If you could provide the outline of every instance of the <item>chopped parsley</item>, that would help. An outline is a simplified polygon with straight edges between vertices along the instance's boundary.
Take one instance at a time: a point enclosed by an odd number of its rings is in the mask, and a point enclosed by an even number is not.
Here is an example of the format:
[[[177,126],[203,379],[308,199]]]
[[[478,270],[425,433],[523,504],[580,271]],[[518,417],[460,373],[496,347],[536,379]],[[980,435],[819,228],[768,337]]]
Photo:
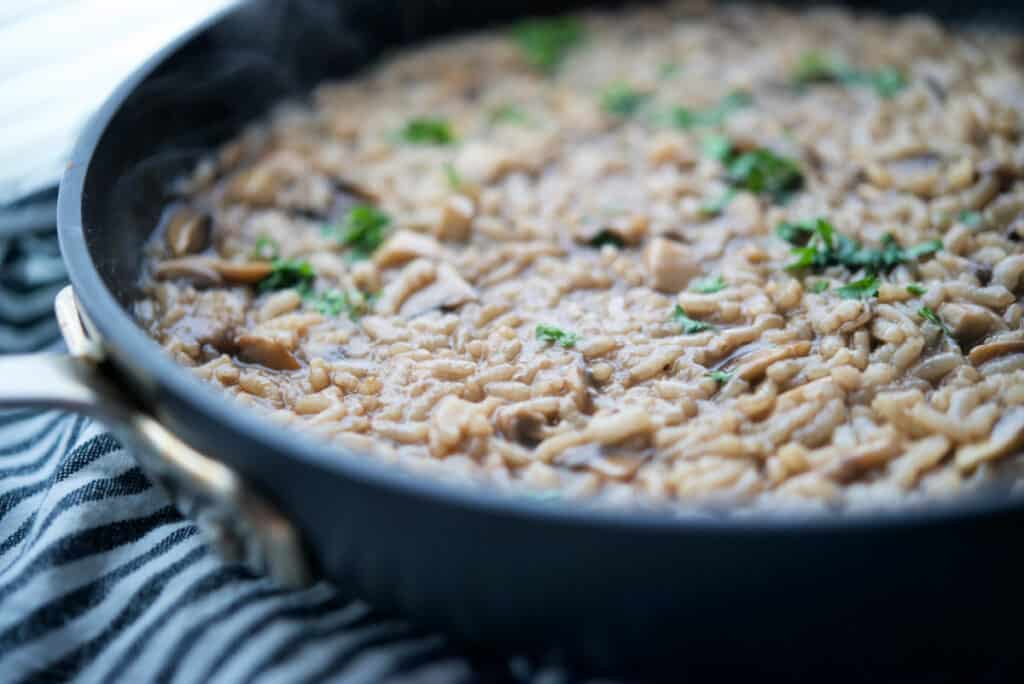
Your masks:
[[[597,233],[594,237],[589,240],[589,245],[600,248],[606,245],[612,245],[618,248],[622,248],[625,244],[622,238],[616,233],[608,229],[603,229]]]
[[[778,202],[786,201],[791,193],[800,189],[803,185],[803,174],[795,161],[778,155],[766,148],[758,148],[747,151],[741,151],[735,148],[727,137],[718,135],[704,137],[702,144],[705,155],[718,160],[725,166],[729,183],[736,189],[747,190],[756,194],[769,194]]]
[[[574,346],[580,337],[575,333],[563,330],[554,326],[543,324],[538,324],[535,333],[537,339],[547,342],[555,343],[565,348],[570,348]]]
[[[720,215],[733,199],[737,193],[735,188],[729,187],[717,198],[707,200],[700,205],[700,213],[705,216],[712,217]]]
[[[261,292],[265,292],[293,287],[303,293],[308,292],[315,278],[315,273],[308,261],[288,259],[275,259],[272,263],[270,274],[259,282],[258,288]]]
[[[494,108],[489,112],[488,119],[492,125],[503,124],[527,124],[528,118],[524,110],[513,104],[505,104]]]
[[[879,287],[879,281],[876,276],[871,275],[838,288],[836,291],[839,296],[844,299],[869,299],[878,295]]]
[[[460,188],[462,181],[453,163],[449,162],[446,162],[443,167],[446,178],[448,183],[451,188],[457,190]]]
[[[691,282],[689,289],[694,292],[705,294],[709,294],[716,293],[726,288],[725,280],[720,276],[711,277],[698,279]]]
[[[927,306],[922,306],[917,312],[922,318],[938,326],[947,336],[952,337],[951,331],[934,310]]]
[[[917,283],[911,283],[906,286],[906,291],[911,294],[916,296],[920,296],[924,295],[927,291],[927,289],[921,285]]]
[[[761,148],[750,151],[731,155],[727,160],[727,171],[729,179],[735,186],[759,194],[764,193],[772,196],[778,201],[783,201],[792,192],[800,189],[803,184],[803,175],[798,166],[793,160],[779,156],[767,149]]]
[[[959,213],[959,221],[971,228],[977,228],[981,226],[983,221],[983,216],[981,212],[965,210]]]
[[[364,293],[357,290],[346,292],[335,290],[329,290],[310,296],[309,300],[314,309],[325,316],[337,316],[342,313],[347,314],[352,320],[356,321],[362,316],[370,312],[372,304],[375,299],[374,295]]]
[[[658,78],[663,80],[668,79],[678,74],[680,70],[680,65],[675,62],[664,62],[658,68]]]
[[[790,271],[807,268],[820,271],[830,266],[841,265],[854,270],[863,268],[872,273],[889,270],[900,264],[919,260],[942,249],[943,243],[937,239],[906,248],[901,247],[890,234],[883,235],[881,249],[872,249],[864,246],[858,241],[836,232],[830,222],[823,218],[796,222],[782,222],[776,229],[777,236],[795,247],[790,251],[797,258],[785,267]]]
[[[279,257],[280,251],[278,243],[273,239],[266,236],[262,236],[257,239],[251,255],[253,259],[263,261],[273,261]]]
[[[733,372],[718,370],[711,370],[706,374],[720,385],[729,382],[734,377],[735,373]]]
[[[708,135],[703,138],[701,143],[704,155],[710,158],[725,162],[729,157],[732,151],[732,143],[725,135]]]
[[[418,117],[410,120],[399,132],[399,137],[406,142],[416,144],[446,145],[455,142],[455,137],[449,123],[446,119],[430,117]]]
[[[554,18],[532,19],[521,22],[512,28],[512,37],[518,45],[527,63],[534,68],[548,74],[553,73],[561,64],[570,51],[584,40],[585,34],[582,24],[576,19],[569,17],[556,17]]]
[[[851,86],[870,86],[881,96],[887,98],[892,97],[907,87],[907,81],[903,73],[897,68],[888,66],[873,70],[859,70],[851,67],[835,54],[812,51],[803,54],[799,60],[793,76],[794,82],[799,86],[805,86],[815,83],[839,83]]]
[[[714,329],[713,326],[707,323],[695,320],[689,317],[681,306],[676,305],[672,316],[675,322],[681,324],[683,334],[694,334],[705,331]]]
[[[821,280],[814,283],[810,288],[812,292],[816,294],[820,294],[828,290],[830,286],[829,281]]]
[[[341,243],[351,248],[351,257],[355,259],[366,259],[381,245],[385,238],[387,228],[391,222],[389,216],[372,206],[363,204],[353,206],[340,226],[327,227],[326,232],[334,234]]]
[[[649,99],[650,95],[636,90],[627,84],[617,83],[609,86],[603,91],[601,98],[602,108],[607,112],[622,117],[629,117],[636,113],[645,102]]]
[[[676,128],[687,129],[703,126],[711,126],[720,125],[729,115],[738,110],[751,106],[754,98],[746,91],[737,90],[728,94],[716,105],[708,109],[698,110],[682,107],[676,107],[671,112],[671,121]]]

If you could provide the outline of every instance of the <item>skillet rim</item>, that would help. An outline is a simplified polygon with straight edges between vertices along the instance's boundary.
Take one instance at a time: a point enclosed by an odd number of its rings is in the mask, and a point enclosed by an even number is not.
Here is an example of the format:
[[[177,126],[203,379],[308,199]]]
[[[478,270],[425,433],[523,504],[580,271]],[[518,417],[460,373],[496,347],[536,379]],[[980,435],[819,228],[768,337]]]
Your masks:
[[[954,496],[951,500],[935,501],[902,509],[869,509],[856,511],[800,513],[767,511],[740,515],[682,515],[646,510],[621,511],[559,502],[542,502],[504,494],[479,485],[454,484],[433,476],[406,472],[371,456],[314,439],[304,432],[267,423],[254,411],[224,400],[222,394],[183,370],[138,325],[114,297],[97,268],[86,242],[83,215],[84,190],[95,153],[111,132],[110,124],[126,101],[145,80],[201,34],[245,8],[244,4],[226,7],[169,42],[123,79],[86,123],[75,144],[59,185],[57,220],[60,249],[75,292],[121,372],[134,376],[125,359],[149,372],[153,384],[191,410],[205,414],[228,434],[243,434],[286,459],[299,461],[385,492],[426,504],[439,505],[528,523],[626,531],[643,534],[728,534],[738,536],[770,534],[780,536],[806,533],[853,534],[885,528],[929,527],[1022,513],[1024,497],[984,491]],[[246,481],[246,472],[232,467]]]

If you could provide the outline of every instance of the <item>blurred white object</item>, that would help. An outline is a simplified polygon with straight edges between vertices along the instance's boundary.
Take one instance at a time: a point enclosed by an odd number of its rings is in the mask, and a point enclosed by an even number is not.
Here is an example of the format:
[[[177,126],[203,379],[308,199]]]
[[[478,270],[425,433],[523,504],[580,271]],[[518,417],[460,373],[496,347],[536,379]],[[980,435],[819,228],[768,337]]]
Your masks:
[[[174,0],[170,2],[152,2],[148,0],[0,0],[0,113],[0,205],[57,182],[79,131],[89,116],[125,76],[179,34],[240,0]]]

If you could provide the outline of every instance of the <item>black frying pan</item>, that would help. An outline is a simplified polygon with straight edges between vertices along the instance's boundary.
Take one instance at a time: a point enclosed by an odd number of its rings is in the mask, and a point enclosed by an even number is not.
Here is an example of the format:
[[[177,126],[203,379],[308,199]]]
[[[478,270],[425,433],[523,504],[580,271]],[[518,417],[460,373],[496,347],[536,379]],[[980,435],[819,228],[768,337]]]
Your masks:
[[[1017,618],[1024,613],[1024,554],[1021,550],[1024,504],[1004,498],[971,499],[902,514],[882,513],[801,519],[672,519],[651,514],[624,515],[500,497],[395,472],[362,455],[346,453],[281,428],[232,403],[173,362],[136,326],[128,312],[144,243],[167,197],[168,182],[270,105],[327,77],[344,76],[389,48],[434,34],[550,9],[547,2],[255,2],[222,17],[170,47],[128,79],[95,116],[79,142],[60,189],[59,226],[62,248],[80,309],[105,360],[94,364],[49,357],[18,357],[0,362],[0,404],[22,401],[90,410],[118,424],[157,478],[176,491],[187,509],[220,537],[218,545],[267,563],[271,571],[294,582],[321,575],[358,596],[474,643],[533,651],[554,651],[597,670],[685,672],[708,665],[762,672],[821,664],[865,665],[1014,654]],[[949,2],[919,3],[957,22],[972,14],[1004,22],[1024,17],[1024,6],[1000,10],[998,2]],[[67,298],[60,309],[73,351],[90,353]],[[902,11],[918,3],[879,3]],[[174,442],[160,424],[196,451]]]

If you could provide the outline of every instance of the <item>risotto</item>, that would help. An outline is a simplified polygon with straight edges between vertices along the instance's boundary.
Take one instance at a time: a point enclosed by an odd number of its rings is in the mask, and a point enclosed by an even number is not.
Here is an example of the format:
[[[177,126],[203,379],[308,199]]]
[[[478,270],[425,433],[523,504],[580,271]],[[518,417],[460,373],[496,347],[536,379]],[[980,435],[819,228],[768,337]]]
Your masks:
[[[374,459],[536,496],[624,503],[849,509],[903,505],[996,484],[1013,488],[1024,476],[1024,307],[1024,143],[1024,42],[1018,35],[985,29],[955,32],[926,17],[883,17],[836,10],[688,3],[532,20],[404,51],[343,82],[323,84],[306,104],[287,104],[200,163],[180,184],[148,248],[136,318],[175,359],[238,401]]]

